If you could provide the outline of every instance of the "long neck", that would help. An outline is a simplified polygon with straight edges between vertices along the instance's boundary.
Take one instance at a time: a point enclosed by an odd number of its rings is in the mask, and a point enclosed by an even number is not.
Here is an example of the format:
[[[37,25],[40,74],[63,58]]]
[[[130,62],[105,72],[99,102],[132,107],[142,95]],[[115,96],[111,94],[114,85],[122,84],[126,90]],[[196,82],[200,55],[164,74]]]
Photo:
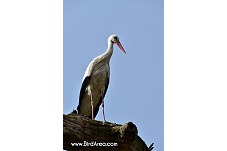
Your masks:
[[[107,59],[109,61],[113,53],[113,42],[109,41],[108,42],[108,47],[105,53],[102,54],[103,58]]]

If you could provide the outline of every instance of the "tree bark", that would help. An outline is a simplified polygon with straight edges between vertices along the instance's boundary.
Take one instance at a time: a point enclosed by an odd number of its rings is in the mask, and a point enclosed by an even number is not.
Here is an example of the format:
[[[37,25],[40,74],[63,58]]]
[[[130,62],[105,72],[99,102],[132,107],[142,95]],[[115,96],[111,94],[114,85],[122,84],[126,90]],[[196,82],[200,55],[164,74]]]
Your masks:
[[[71,113],[67,115],[63,115],[63,149],[70,151],[150,151],[142,139],[138,135],[137,127],[131,122],[122,125],[113,123],[98,121],[79,115],[75,113]]]

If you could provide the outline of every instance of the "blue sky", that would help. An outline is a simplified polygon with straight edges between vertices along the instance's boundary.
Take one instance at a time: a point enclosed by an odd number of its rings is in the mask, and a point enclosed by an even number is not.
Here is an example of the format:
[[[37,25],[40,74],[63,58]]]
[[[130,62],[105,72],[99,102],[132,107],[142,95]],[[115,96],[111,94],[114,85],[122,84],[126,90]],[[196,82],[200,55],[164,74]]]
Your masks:
[[[64,88],[63,108],[64,114],[70,113],[73,109],[77,109],[79,93],[83,76],[87,66],[93,58],[105,52],[107,48],[107,38],[112,34],[117,34],[123,46],[127,53],[126,55],[115,45],[114,50],[110,63],[110,84],[105,99],[105,108],[106,120],[110,122],[122,124],[131,121],[137,126],[139,135],[145,142],[148,146],[154,142],[155,151],[164,151],[164,36],[164,3],[162,0],[126,1],[114,0],[116,1],[84,1],[64,0],[63,7],[63,39],[64,79],[63,90]],[[100,110],[96,118],[96,120],[103,120]]]

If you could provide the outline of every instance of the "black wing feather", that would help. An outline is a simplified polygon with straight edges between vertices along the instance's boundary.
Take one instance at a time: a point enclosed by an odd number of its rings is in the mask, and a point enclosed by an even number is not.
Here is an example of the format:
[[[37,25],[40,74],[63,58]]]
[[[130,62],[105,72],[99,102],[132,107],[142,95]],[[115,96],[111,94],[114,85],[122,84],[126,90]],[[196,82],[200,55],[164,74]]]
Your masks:
[[[95,118],[99,110],[99,108],[102,102],[102,96],[101,96],[97,105],[94,109],[94,118]],[[107,78],[105,89],[103,96],[104,99],[105,96],[108,88],[109,82],[109,78]],[[93,115],[90,115],[89,118],[93,118],[91,116]]]
[[[78,113],[81,113],[80,109],[81,107],[83,97],[86,90],[86,86],[87,87],[90,80],[90,76],[89,76],[85,77],[85,79],[83,81],[80,92],[79,99],[79,103],[77,107]]]

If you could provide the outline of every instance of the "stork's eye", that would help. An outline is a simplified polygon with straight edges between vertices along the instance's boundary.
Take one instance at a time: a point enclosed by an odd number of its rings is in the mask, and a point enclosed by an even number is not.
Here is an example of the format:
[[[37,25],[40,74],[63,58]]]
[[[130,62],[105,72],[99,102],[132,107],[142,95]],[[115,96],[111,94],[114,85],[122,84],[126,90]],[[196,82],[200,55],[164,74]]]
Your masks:
[[[114,38],[117,42],[118,38],[118,37],[114,37]]]

